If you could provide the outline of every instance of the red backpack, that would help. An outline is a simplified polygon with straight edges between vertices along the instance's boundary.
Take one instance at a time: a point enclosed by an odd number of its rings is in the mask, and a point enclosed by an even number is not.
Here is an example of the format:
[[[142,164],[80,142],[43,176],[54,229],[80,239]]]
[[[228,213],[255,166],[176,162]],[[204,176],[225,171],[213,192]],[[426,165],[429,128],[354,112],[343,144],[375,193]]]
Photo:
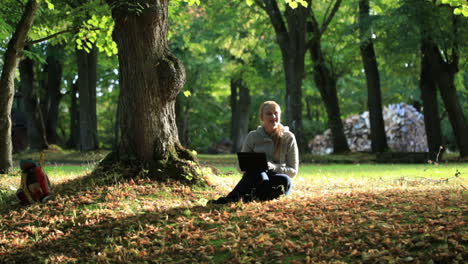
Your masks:
[[[18,190],[16,194],[18,198],[21,202],[25,204],[29,204],[35,202],[44,202],[49,199],[49,194],[50,182],[46,174],[42,169],[39,163],[35,162],[31,160],[23,160],[19,162],[22,171],[21,176],[21,186]]]

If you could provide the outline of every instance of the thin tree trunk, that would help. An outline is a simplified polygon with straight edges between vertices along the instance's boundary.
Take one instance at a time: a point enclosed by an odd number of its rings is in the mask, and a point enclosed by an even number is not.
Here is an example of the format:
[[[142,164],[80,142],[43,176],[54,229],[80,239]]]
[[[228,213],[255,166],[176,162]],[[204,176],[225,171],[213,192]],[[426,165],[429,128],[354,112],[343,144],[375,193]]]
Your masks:
[[[232,131],[231,136],[233,144],[231,151],[234,153],[240,151],[243,143],[248,132],[248,128],[250,108],[250,92],[247,86],[243,82],[242,78],[231,79],[231,131]]]
[[[437,99],[436,72],[434,68],[434,58],[435,54],[433,54],[434,49],[431,46],[431,42],[424,38],[421,41],[421,64],[420,83],[421,99],[423,103],[423,109],[425,128],[429,151],[436,154],[441,146],[443,146],[441,128],[439,116],[438,103]]]
[[[71,101],[69,110],[70,116],[70,134],[69,138],[67,142],[67,147],[73,149],[79,149],[79,112],[77,96],[78,90],[78,86],[77,82],[73,82],[73,80],[69,81],[71,87],[70,88],[70,99]]]
[[[310,51],[314,69],[313,73],[316,86],[319,90],[328,116],[328,125],[331,130],[334,153],[339,153],[348,152],[349,148],[345,134],[339,105],[336,86],[337,79],[327,66],[321,49],[320,40],[315,40],[311,42]]]
[[[58,46],[48,45],[47,70],[47,86],[46,84],[47,92],[47,104],[45,110],[45,121],[47,140],[49,144],[59,144],[60,141],[57,133],[57,129],[59,109],[59,105],[62,98],[62,95],[60,90],[61,88],[62,75],[63,69],[61,53],[62,46]]]
[[[77,51],[78,65],[78,81],[79,99],[80,103],[79,104],[80,142],[80,151],[90,151],[98,148],[97,128],[96,105],[96,76],[97,54],[96,48],[94,48],[88,53],[83,50]]]
[[[371,33],[369,29],[369,0],[359,0],[359,17],[360,35],[361,41],[360,46],[361,56],[363,61],[367,83],[368,97],[368,106],[369,112],[371,144],[372,152],[384,152],[388,150],[387,141],[385,131],[385,126],[382,111],[382,104],[379,72],[372,39],[370,35]]]
[[[239,115],[237,138],[237,142],[240,142],[240,147],[236,150],[240,151],[243,143],[248,133],[249,118],[251,101],[249,88],[243,83],[241,83],[239,93],[238,109]]]
[[[463,110],[458,99],[455,84],[455,76],[456,72],[449,71],[445,71],[441,72],[441,75],[438,79],[438,85],[440,93],[447,111],[448,115],[456,140],[460,153],[461,158],[468,157],[468,124],[464,115]]]
[[[17,25],[12,37],[8,43],[7,48],[4,54],[3,67],[0,79],[0,173],[8,173],[13,166],[12,155],[12,147],[11,132],[12,128],[11,117],[11,112],[14,95],[14,79],[15,71],[18,66],[24,48],[28,33],[32,26],[34,18],[38,10],[39,4],[36,0],[29,0],[26,4],[21,19]]]
[[[24,58],[20,63],[19,68],[21,80],[20,85],[20,90],[23,95],[23,100],[25,108],[27,131],[28,145],[31,150],[41,150],[47,148],[47,140],[45,132],[42,113],[39,102],[38,93],[34,87],[35,83],[34,65],[34,61],[28,58]]]
[[[238,93],[239,79],[232,78],[230,82],[230,88],[231,92],[230,96],[231,116],[231,133],[232,147],[231,152],[233,153],[237,152],[241,143],[237,141],[238,139],[238,131],[239,133],[238,126],[239,120],[238,97]]]
[[[133,13],[124,5],[113,5],[114,1],[110,0],[106,2],[113,6],[112,13],[115,23],[113,35],[119,50],[119,82],[120,86],[119,107],[120,128],[121,133],[118,151],[109,156],[103,163],[104,165],[116,159],[121,162],[139,161],[143,163],[149,170],[151,176],[160,179],[174,179],[189,183],[204,182],[198,172],[198,167],[191,153],[180,145],[177,130],[175,112],[175,104],[176,96],[181,90],[185,81],[185,71],[181,62],[170,52],[167,40],[168,28],[168,1],[155,0],[145,1],[140,14]]]
[[[323,22],[320,26],[312,9],[310,12],[310,32],[312,36],[309,40],[307,45],[309,49],[313,64],[313,74],[315,83],[320,93],[323,102],[325,106],[328,118],[328,125],[332,133],[332,138],[334,153],[339,153],[348,152],[349,148],[342,123],[336,86],[338,77],[327,64],[321,46],[321,38],[323,34],[339,9],[342,0],[337,0],[334,2],[330,3],[328,15],[323,20]]]
[[[439,79],[437,77],[438,87],[446,109],[448,113],[449,118],[456,140],[460,153],[460,158],[468,157],[468,124],[461,105],[458,98],[455,83],[455,76],[459,70],[459,46],[460,44],[459,31],[461,20],[460,16],[452,14],[452,26],[453,36],[452,49],[450,61],[445,61],[442,57],[440,52],[436,53],[439,64]]]
[[[305,144],[304,132],[302,120],[302,82],[304,77],[306,45],[306,23],[308,11],[310,8],[310,1],[307,1],[309,7],[305,8],[300,5],[294,9],[287,6],[284,14],[287,24],[284,21],[283,16],[279,8],[276,0],[262,0],[261,7],[267,12],[275,31],[277,41],[281,51],[282,56],[283,68],[285,73],[286,85],[286,93],[285,102],[286,106],[285,117],[285,124],[290,126],[295,135],[298,142],[299,150],[304,153],[307,149],[307,144]]]

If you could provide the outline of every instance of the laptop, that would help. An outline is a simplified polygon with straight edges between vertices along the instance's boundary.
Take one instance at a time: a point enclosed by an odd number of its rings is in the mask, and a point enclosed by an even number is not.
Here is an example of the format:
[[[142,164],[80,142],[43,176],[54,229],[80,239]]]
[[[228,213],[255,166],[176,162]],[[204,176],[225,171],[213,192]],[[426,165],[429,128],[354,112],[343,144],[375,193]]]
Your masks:
[[[268,170],[268,166],[267,162],[266,155],[265,153],[249,152],[237,152],[238,160],[241,171],[257,172],[266,171]]]

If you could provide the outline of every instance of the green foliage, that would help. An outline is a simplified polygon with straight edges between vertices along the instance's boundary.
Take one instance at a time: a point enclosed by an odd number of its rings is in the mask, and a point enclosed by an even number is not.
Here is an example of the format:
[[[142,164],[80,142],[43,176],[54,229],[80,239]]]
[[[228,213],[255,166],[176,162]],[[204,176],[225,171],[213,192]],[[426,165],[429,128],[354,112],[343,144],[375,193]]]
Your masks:
[[[114,22],[110,15],[103,15],[99,17],[93,14],[88,20],[83,21],[80,27],[80,29],[75,38],[76,46],[78,50],[83,49],[89,53],[95,44],[99,51],[104,52],[109,56],[116,55],[118,52],[116,43],[112,40],[112,34],[114,27]]]
[[[308,3],[306,1],[302,0],[285,0],[286,3],[293,9],[297,8],[300,4],[301,5],[304,7],[308,7]]]
[[[453,12],[456,15],[462,15],[466,17],[468,17],[468,5],[467,1],[463,0],[441,0],[441,3],[451,5],[449,6],[454,7]]]
[[[55,8],[55,5],[50,1],[52,0],[44,0],[45,4],[46,2],[47,8],[51,10]]]
[[[190,147],[200,152],[208,151],[213,143],[229,137],[230,123],[229,99],[231,78],[241,78],[249,89],[252,97],[249,129],[254,129],[259,123],[257,116],[257,106],[264,100],[275,100],[284,105],[284,78],[281,54],[276,43],[276,37],[268,17],[254,1],[179,0],[169,2],[170,33],[169,38],[171,51],[183,61],[188,77],[181,95],[181,103],[188,116]],[[34,59],[40,67],[44,66],[46,44],[65,44],[63,59],[64,63],[62,92],[64,96],[60,108],[59,128],[62,138],[66,139],[69,134],[69,112],[70,98],[67,93],[76,79],[75,49],[88,49],[95,44],[101,52],[98,61],[98,132],[104,148],[110,148],[114,141],[114,130],[118,100],[117,48],[112,39],[113,22],[111,18],[110,7],[103,4],[101,0],[81,1],[79,5],[73,1],[60,1],[44,0],[30,35],[30,40],[37,40],[62,31],[68,32],[55,37],[25,53],[27,57]],[[459,25],[455,35],[453,25],[453,11],[463,7],[464,1],[438,1],[436,6],[432,1],[396,1],[380,0],[371,2],[371,16],[368,23],[373,39],[380,71],[383,105],[401,102],[411,103],[419,99],[419,85],[420,61],[419,46],[422,28],[426,26],[448,59],[453,54],[451,49],[454,39],[465,44],[468,40],[468,25],[465,17],[456,15]],[[343,117],[368,110],[366,103],[367,91],[358,47],[359,39],[357,29],[357,2],[344,0],[341,7],[322,38],[322,47],[333,70],[339,75],[338,92]],[[303,80],[303,108],[305,133],[308,141],[327,128],[326,113],[311,75],[312,67],[310,56],[306,56],[306,73]],[[21,15],[23,1],[3,0],[0,6],[0,56]],[[468,109],[467,80],[467,45],[460,45],[460,72],[456,78],[457,94],[463,109]],[[312,1],[311,6],[320,24],[323,20],[330,1]],[[446,116],[442,122],[445,141],[453,148],[455,142]],[[305,1],[277,1],[281,9],[304,6]],[[145,6],[140,1],[130,1],[133,12],[140,14]],[[117,1],[122,5],[129,1]]]

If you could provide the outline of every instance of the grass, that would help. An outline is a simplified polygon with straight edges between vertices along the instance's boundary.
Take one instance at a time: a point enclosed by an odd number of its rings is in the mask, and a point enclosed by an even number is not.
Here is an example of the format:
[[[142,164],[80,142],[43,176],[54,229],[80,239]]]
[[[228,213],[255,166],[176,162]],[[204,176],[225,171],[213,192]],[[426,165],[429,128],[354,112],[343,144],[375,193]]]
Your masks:
[[[207,200],[227,194],[241,177],[233,166],[235,157],[231,155],[199,155],[201,163],[214,167],[219,171],[218,175],[210,175],[213,186],[206,188],[190,188],[176,183],[160,184],[146,179],[124,180],[119,175],[109,174],[89,176],[94,164],[87,157],[84,165],[53,165],[51,155],[47,155],[46,171],[54,185],[55,198],[45,204],[36,204],[26,207],[16,206],[10,186],[19,186],[19,171],[0,177],[0,263],[123,263],[127,262],[172,263],[319,263],[462,263],[467,251],[468,232],[466,227],[468,164],[459,163],[439,164],[301,164],[299,175],[293,179],[293,195],[268,202],[238,203],[222,206],[205,206]],[[57,160],[71,160],[75,153],[66,153],[66,158],[56,155]]]

